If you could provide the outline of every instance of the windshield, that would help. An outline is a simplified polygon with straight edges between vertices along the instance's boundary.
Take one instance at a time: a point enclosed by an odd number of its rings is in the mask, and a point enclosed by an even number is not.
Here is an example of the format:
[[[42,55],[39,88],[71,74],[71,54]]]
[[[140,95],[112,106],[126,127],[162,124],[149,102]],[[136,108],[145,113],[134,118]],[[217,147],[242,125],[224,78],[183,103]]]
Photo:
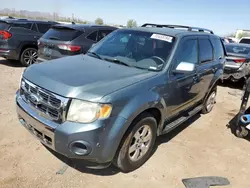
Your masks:
[[[118,30],[113,32],[106,37],[89,50],[89,53],[98,55],[100,57],[105,60],[111,60],[109,61],[125,64],[129,66],[139,68],[151,70],[161,70],[170,54],[173,47],[174,37],[158,34],[147,32],[128,30]]]
[[[250,54],[250,47],[245,46],[233,45],[225,45],[227,53],[231,53],[238,54],[246,55]]]

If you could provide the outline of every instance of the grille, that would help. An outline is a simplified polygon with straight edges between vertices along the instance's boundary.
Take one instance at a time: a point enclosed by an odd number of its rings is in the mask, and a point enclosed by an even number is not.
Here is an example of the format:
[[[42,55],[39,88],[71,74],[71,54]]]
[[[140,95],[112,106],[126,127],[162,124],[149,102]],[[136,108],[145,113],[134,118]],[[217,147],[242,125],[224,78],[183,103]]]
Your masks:
[[[39,87],[28,81],[23,79],[21,83],[20,93],[25,101],[28,103],[38,111],[40,112],[50,119],[58,121],[62,121],[64,117],[63,116],[64,109],[67,105],[68,99],[57,95],[47,91]]]

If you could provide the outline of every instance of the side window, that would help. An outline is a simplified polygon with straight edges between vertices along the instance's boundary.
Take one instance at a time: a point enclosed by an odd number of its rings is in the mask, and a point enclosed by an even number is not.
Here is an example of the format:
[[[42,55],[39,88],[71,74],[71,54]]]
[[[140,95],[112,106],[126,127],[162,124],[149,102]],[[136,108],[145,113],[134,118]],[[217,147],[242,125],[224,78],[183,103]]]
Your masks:
[[[247,38],[243,39],[245,38],[241,39],[239,43],[243,43],[250,44],[250,39],[245,39]]]
[[[213,48],[209,39],[199,39],[199,59],[201,63],[206,63],[204,62],[211,61],[213,58]]]
[[[97,41],[97,38],[98,32],[96,31],[92,33],[87,36],[87,39],[94,41]]]
[[[177,56],[177,62],[176,67],[179,63],[183,62],[187,62],[197,64],[198,62],[198,47],[197,40],[195,39],[189,39],[183,42],[180,50]]]
[[[31,30],[38,32],[38,31],[37,27],[35,23],[34,22],[31,28]]]
[[[22,28],[31,29],[32,23],[15,23],[11,26],[14,27],[21,27]]]
[[[45,33],[51,28],[51,24],[41,23],[37,23],[37,26],[40,33]]]
[[[214,47],[214,54],[216,59],[223,58],[224,56],[224,48],[223,48],[221,40],[220,40],[217,38],[212,38],[212,40],[211,40]]]
[[[110,30],[99,30],[98,35],[97,41],[99,41],[107,35],[113,31]]]

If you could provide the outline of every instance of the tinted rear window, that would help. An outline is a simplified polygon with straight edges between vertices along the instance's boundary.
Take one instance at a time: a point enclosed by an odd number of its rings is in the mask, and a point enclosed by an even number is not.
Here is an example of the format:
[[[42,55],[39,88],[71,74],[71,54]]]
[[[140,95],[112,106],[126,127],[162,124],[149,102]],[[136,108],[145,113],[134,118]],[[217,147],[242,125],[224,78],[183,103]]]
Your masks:
[[[48,30],[43,36],[44,39],[58,40],[61,41],[71,41],[79,36],[83,33],[82,31],[78,31],[73,29],[63,28],[52,28]]]
[[[225,45],[227,53],[241,54],[246,55],[250,54],[250,47],[241,46],[235,45]]]
[[[0,30],[3,30],[8,29],[9,25],[9,24],[2,22],[0,22]]]
[[[250,39],[243,39],[238,43],[243,43],[250,44]]]

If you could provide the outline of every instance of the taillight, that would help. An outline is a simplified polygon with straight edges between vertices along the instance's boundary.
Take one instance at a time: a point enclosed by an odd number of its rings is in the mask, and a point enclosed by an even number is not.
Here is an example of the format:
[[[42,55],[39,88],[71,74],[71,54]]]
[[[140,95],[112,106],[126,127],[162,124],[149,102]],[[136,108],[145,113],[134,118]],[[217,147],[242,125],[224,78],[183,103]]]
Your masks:
[[[57,47],[63,50],[72,51],[72,52],[76,52],[81,50],[81,46],[68,45],[64,44],[60,44],[56,46],[59,46]]]
[[[1,31],[0,29],[0,35],[2,35],[2,37],[4,40],[8,39],[12,37],[12,34],[7,31]]]
[[[243,63],[247,60],[244,58],[240,58],[242,59],[234,59],[234,62],[237,63]]]

